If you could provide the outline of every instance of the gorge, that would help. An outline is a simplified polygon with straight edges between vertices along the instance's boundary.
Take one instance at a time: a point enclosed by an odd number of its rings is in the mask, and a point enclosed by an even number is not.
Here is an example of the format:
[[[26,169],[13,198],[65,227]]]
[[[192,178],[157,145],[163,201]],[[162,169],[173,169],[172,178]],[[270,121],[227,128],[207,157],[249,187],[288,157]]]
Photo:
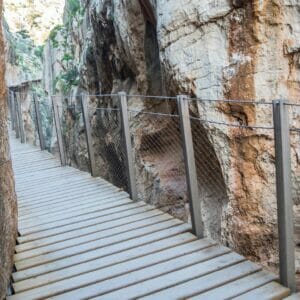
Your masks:
[[[152,119],[144,112],[176,114],[176,105],[170,101],[166,106],[163,97],[160,102],[138,95],[171,96],[182,94],[202,100],[193,102],[190,108],[195,117],[219,122],[192,122],[198,174],[199,198],[202,202],[203,218],[206,235],[219,241],[240,253],[272,270],[276,270],[278,266],[277,210],[275,191],[274,141],[272,131],[258,128],[252,130],[238,129],[223,125],[220,121],[234,125],[272,127],[272,107],[266,104],[275,99],[285,99],[292,103],[300,104],[300,2],[295,0],[210,0],[206,1],[190,0],[175,1],[161,0],[66,0],[63,15],[63,23],[53,27],[44,46],[35,46],[25,32],[11,33],[6,25],[7,61],[7,82],[11,89],[22,93],[23,110],[28,115],[25,121],[27,141],[36,142],[30,111],[32,90],[43,103],[50,105],[54,94],[65,120],[64,134],[68,155],[68,163],[83,170],[89,170],[83,119],[78,110],[82,94],[89,94],[93,140],[96,157],[97,172],[104,178],[108,178],[116,184],[124,177],[120,149],[120,139],[111,139],[117,136],[118,128],[115,117],[96,113],[100,107],[116,109],[116,101],[113,97],[107,98],[100,96],[125,91],[129,96],[129,109],[133,110],[131,128],[136,156],[137,185],[140,198],[183,220],[189,221],[189,212],[181,145],[174,137],[178,131],[178,123],[171,118],[166,120]],[[299,191],[300,160],[299,135],[295,134],[292,139],[293,198],[296,212],[300,204]],[[57,154],[57,143],[52,122],[48,123],[46,131],[48,149]],[[228,99],[246,101],[245,105],[226,102],[220,103],[211,101]],[[300,125],[295,112],[291,112],[292,125],[296,127]],[[121,171],[119,177],[115,179],[111,171],[117,169]],[[63,109],[72,105],[75,109]],[[265,105],[254,104],[265,101]],[[120,188],[127,185],[120,182]]]

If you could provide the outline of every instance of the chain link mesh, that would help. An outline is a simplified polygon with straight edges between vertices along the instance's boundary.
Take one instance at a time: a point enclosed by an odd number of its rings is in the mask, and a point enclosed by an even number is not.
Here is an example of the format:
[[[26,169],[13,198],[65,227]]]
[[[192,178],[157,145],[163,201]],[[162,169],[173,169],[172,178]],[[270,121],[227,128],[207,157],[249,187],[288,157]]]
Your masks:
[[[277,220],[275,156],[272,103],[253,103],[249,101],[218,101],[195,99],[188,99],[198,184],[199,200],[202,204],[202,215],[205,225],[205,234],[242,250],[244,255],[258,260],[269,267],[278,265],[277,248]],[[179,218],[187,221],[189,217],[189,210],[182,140],[176,98],[135,96],[130,95],[128,99],[128,111],[137,187],[139,200],[146,201]],[[122,132],[120,106],[118,95],[88,95],[88,119],[92,132],[92,143],[95,155],[97,174],[121,189],[129,191],[126,162],[126,156]],[[80,97],[60,98],[58,102],[60,121],[68,164],[87,170],[90,166]],[[295,205],[295,232],[298,274],[300,274],[300,141],[300,105],[289,105],[292,173],[292,194]],[[41,98],[39,102],[43,133],[48,151],[58,153],[53,108],[49,100]],[[30,101],[30,105],[22,105],[22,115],[27,139],[30,143],[38,141],[34,101]],[[260,249],[265,249],[265,253],[259,253]]]
[[[103,178],[107,180],[116,186],[128,192],[129,190],[129,186],[127,178],[126,165],[126,156],[124,150],[119,102],[118,96],[90,96],[90,109],[93,139],[94,152],[96,153],[96,159],[97,173]]]
[[[90,171],[90,165],[87,146],[85,130],[81,101],[81,97],[70,97],[66,98],[60,97],[62,98],[56,99],[56,103],[61,103],[57,105],[59,114],[59,125],[61,128],[62,135],[65,153],[66,155],[66,161],[68,165],[80,168],[82,170]]]
[[[205,234],[230,246],[239,249],[240,253],[252,259],[256,259],[266,266],[275,266],[278,262],[278,257],[273,254],[277,252],[278,241],[276,220],[277,218],[274,134],[272,116],[272,107],[270,103],[263,104],[212,101],[189,100],[190,114],[198,182],[199,198],[201,203]],[[260,249],[265,249],[265,254],[259,253]],[[261,247],[256,247],[259,241]]]
[[[34,106],[32,102],[32,100],[29,94],[16,92],[15,95],[16,98],[19,103],[21,112],[21,118],[25,136],[25,142],[31,144],[38,145],[37,132],[35,125],[34,118]]]
[[[129,116],[132,140],[132,144],[134,151],[134,158],[138,198],[159,208],[183,220],[187,221],[189,216],[188,211],[187,189],[185,175],[185,171],[183,151],[180,129],[180,120],[177,111],[176,100],[167,98],[153,97],[140,98],[132,96],[129,99]],[[138,99],[143,104],[137,108],[135,104]]]
[[[295,225],[294,230],[296,247],[295,251],[296,257],[296,262],[297,284],[300,289],[300,105],[287,105],[289,115],[290,131],[291,155],[291,161],[292,183],[292,195],[294,204],[294,219]]]

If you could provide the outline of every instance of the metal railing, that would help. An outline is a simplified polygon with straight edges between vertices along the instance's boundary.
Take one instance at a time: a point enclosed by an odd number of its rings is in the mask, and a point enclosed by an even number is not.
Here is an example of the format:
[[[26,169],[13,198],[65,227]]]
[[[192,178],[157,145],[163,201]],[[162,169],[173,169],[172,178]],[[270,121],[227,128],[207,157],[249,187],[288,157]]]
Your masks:
[[[289,111],[292,105],[280,100],[265,102],[193,99],[183,95],[175,97],[128,95],[124,92],[110,95],[90,95],[84,94],[74,99],[63,97],[68,104],[59,102],[61,96],[52,96],[50,100],[42,101],[33,93],[29,123],[34,123],[36,142],[42,150],[49,149],[57,144],[62,166],[76,160],[79,148],[78,139],[82,139],[84,134],[86,146],[82,151],[92,176],[101,176],[128,192],[134,201],[143,200],[156,204],[158,197],[160,208],[170,211],[177,203],[184,211],[185,196],[188,200],[193,231],[201,239],[212,227],[217,239],[221,235],[222,227],[221,221],[222,207],[228,204],[228,189],[230,185],[243,184],[244,168],[252,168],[255,160],[260,160],[261,164],[275,161],[277,206],[279,246],[280,282],[295,292],[295,269],[293,206],[291,180],[291,165],[290,132],[299,132],[298,127],[290,126]],[[9,104],[12,128],[20,138],[22,143],[26,142],[26,122],[22,116],[21,95],[11,91],[9,95]],[[250,143],[255,135],[263,137],[265,144],[261,147],[268,157],[258,157]],[[66,134],[75,126],[83,135],[78,136],[73,148],[68,147],[71,143]],[[238,206],[241,211],[258,203],[247,203],[238,195],[243,203]],[[239,167],[239,156],[243,156],[243,161]],[[261,176],[272,175],[272,171],[266,172]],[[232,153],[222,153],[231,149]],[[53,141],[55,130],[56,142]],[[269,190],[276,190],[272,185]],[[173,203],[168,203],[171,197]],[[65,124],[72,119],[69,125]]]

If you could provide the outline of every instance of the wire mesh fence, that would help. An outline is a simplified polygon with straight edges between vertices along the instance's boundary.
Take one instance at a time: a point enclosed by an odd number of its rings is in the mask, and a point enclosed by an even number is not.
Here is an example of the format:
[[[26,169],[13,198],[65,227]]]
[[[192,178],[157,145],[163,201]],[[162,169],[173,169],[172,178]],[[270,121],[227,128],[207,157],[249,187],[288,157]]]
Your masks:
[[[292,193],[293,199],[295,204],[300,205],[300,106],[296,105],[288,105],[289,118],[290,126],[290,132],[291,154],[291,159],[292,179]]]
[[[184,220],[188,220],[188,203],[182,142],[180,130],[180,122],[177,110],[176,99],[154,97],[156,98],[129,96],[129,105],[134,106],[129,109],[129,119],[131,131],[132,143],[134,151],[134,158],[138,199],[145,201],[154,205],[165,211],[170,213],[179,218]],[[137,100],[142,104],[138,109],[134,104]]]
[[[25,141],[30,144],[39,145],[38,135],[35,124],[34,104],[30,96],[26,94],[22,93],[15,93],[16,100],[18,101],[18,105],[20,106],[20,111],[21,121],[23,125],[23,128],[25,136]]]
[[[244,255],[260,262],[266,266],[273,267],[278,266],[278,208],[276,198],[276,155],[275,146],[272,102],[196,99],[184,98],[188,103],[188,117],[190,122],[197,181],[198,196],[196,200],[201,203],[201,214],[204,226],[204,234],[240,251]],[[60,127],[67,160],[67,164],[85,169],[91,169],[91,156],[86,126],[90,127],[91,145],[94,154],[96,174],[123,190],[130,192],[130,179],[128,175],[128,157],[133,156],[135,175],[133,180],[137,189],[138,199],[154,205],[185,221],[189,221],[191,197],[187,180],[186,155],[183,141],[182,114],[178,108],[178,99],[174,97],[127,95],[131,153],[126,152],[120,102],[120,95],[87,95],[87,116],[85,116],[80,97],[58,97],[55,102],[58,107]],[[300,244],[300,211],[297,207],[300,203],[300,143],[300,105],[289,105],[292,176],[292,197],[295,204],[296,232],[296,243]],[[39,99],[43,130],[48,150],[53,152],[58,151],[53,109],[52,102]],[[24,106],[24,121],[27,140],[37,140],[37,122],[34,111],[35,105]]]
[[[92,131],[93,146],[96,160],[97,174],[112,183],[116,186],[126,191],[129,191],[125,160],[126,160],[123,144],[121,121],[120,111],[118,97],[114,95],[110,96],[99,96],[89,96],[89,112]]]
[[[83,120],[83,115],[80,96],[68,97],[66,98],[62,96],[60,97],[56,97],[55,104],[57,107],[59,118],[57,126],[59,126],[62,133],[63,148],[65,153],[66,160],[66,164],[70,166],[74,166],[86,171],[90,170],[90,166],[88,154],[87,147],[85,132],[85,128]]]
[[[45,142],[45,149],[52,153],[57,153],[57,150],[55,144],[56,136],[56,132],[54,122],[54,117],[52,104],[47,101],[47,99],[36,98],[36,100],[34,100],[38,102],[38,112],[35,112],[40,114],[41,118],[41,124],[42,132]]]
[[[271,255],[276,251],[277,244],[276,221],[276,196],[274,154],[274,134],[272,118],[272,105],[268,103],[254,103],[230,101],[213,101],[197,99],[189,99],[189,105],[198,183],[199,198],[201,202],[202,216],[205,227],[205,234],[236,248],[243,249],[243,254],[252,257],[258,257],[257,246],[257,241],[264,241],[263,237],[267,231],[271,233],[267,242],[270,250],[261,261],[268,264],[276,265],[276,257]],[[245,241],[249,244],[246,248]],[[243,228],[243,224],[249,226]]]
[[[296,248],[295,254],[296,256],[296,269],[298,285],[298,290],[300,287],[300,105],[288,105],[287,103],[289,117],[290,129],[290,134],[291,156],[291,165],[292,197],[294,205],[294,225],[295,223],[294,232]]]

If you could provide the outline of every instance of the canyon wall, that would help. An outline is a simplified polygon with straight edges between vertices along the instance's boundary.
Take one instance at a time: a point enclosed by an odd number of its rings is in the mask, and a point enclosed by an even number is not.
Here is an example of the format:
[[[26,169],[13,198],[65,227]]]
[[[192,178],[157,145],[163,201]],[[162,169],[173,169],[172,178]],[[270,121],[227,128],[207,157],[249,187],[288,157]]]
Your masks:
[[[14,181],[11,161],[10,158],[8,137],[7,118],[6,85],[5,84],[5,50],[3,33],[1,28],[0,33],[0,113],[0,192],[0,299],[5,299],[6,292],[10,281],[10,277],[13,265],[13,259],[15,243],[17,235],[17,207],[14,186]],[[2,1],[0,1],[0,11],[2,11]]]
[[[98,94],[115,93],[123,90],[132,95],[171,95],[184,94],[204,100],[231,99],[247,101],[246,104],[204,101],[191,103],[191,112],[196,117],[200,117],[205,122],[193,122],[194,141],[198,171],[199,188],[206,234],[221,241],[244,255],[269,267],[277,266],[277,215],[275,189],[274,143],[272,130],[263,128],[251,129],[243,128],[249,126],[272,127],[272,108],[269,102],[274,99],[285,99],[291,102],[299,102],[300,56],[300,2],[295,0],[211,0],[207,1],[189,0],[178,1],[156,0],[107,0],[101,1],[92,0],[88,1],[66,1],[64,25],[56,27],[51,33],[44,52],[44,86],[49,95],[56,94],[60,106],[74,104],[75,110],[61,109],[61,115],[66,117],[72,126],[66,128],[65,142],[68,146],[71,142],[69,162],[83,169],[88,169],[87,152],[85,148],[84,127],[79,108],[81,93]],[[136,114],[132,114],[131,127],[136,157],[136,169],[139,194],[141,198],[162,208],[180,218],[188,219],[186,190],[181,145],[172,136],[178,135],[177,123],[167,119],[157,121],[142,112],[176,113],[175,102],[167,105],[162,100],[159,105],[153,100],[135,96],[129,98],[129,109],[137,110]],[[93,95],[89,99],[92,112],[91,119],[98,171],[103,177],[110,178],[115,163],[123,177],[124,169],[120,151],[118,133],[119,127],[109,115],[96,113],[96,107],[115,108],[117,101],[112,98],[106,99]],[[292,139],[292,161],[294,179],[299,173],[299,155],[298,136]],[[250,104],[254,101],[266,101],[265,105]],[[295,192],[294,203],[299,205],[299,198]],[[299,190],[299,184],[294,180],[294,190]],[[228,123],[242,128],[227,126],[221,123]],[[300,120],[293,120],[297,126]]]

